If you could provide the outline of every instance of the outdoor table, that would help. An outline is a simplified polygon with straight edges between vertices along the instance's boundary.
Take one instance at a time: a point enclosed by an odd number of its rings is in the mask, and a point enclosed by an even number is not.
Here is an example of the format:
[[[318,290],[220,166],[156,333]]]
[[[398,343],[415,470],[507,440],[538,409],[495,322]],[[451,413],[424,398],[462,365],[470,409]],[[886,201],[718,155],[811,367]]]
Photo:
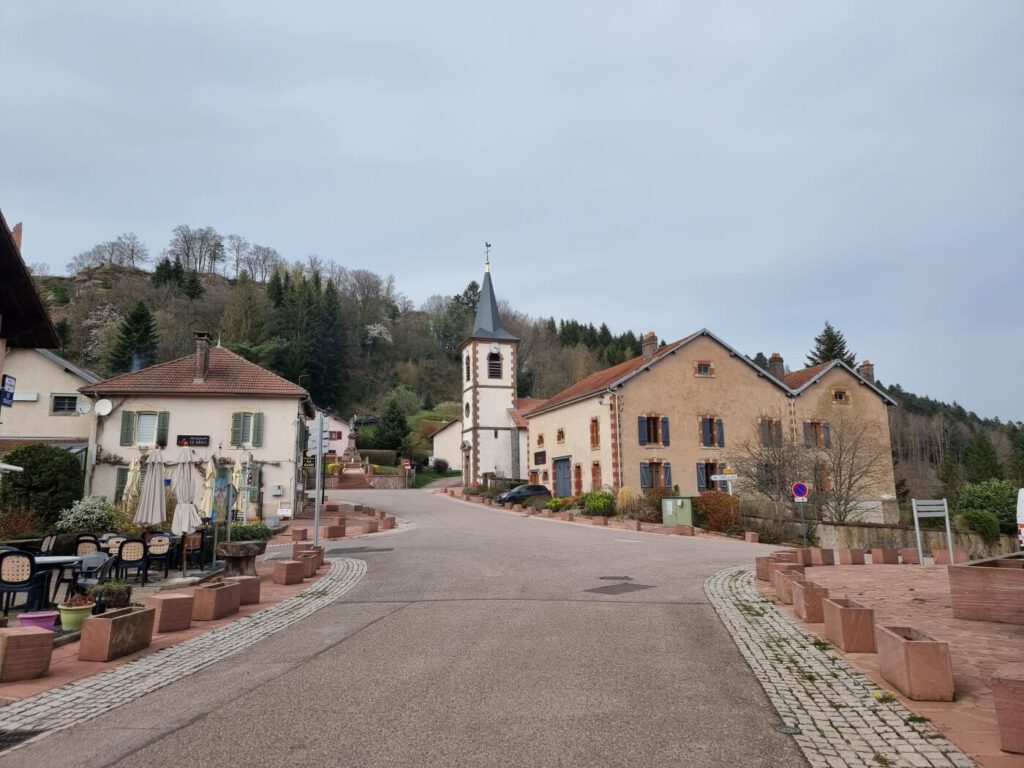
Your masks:
[[[63,576],[64,570],[69,566],[73,567],[81,564],[82,558],[78,556],[54,556],[46,555],[34,557],[37,567],[47,572],[46,590],[45,595],[50,596],[50,584],[52,580],[52,572],[57,569],[60,573],[58,580],[58,587]],[[56,595],[50,598],[49,602],[54,602]]]

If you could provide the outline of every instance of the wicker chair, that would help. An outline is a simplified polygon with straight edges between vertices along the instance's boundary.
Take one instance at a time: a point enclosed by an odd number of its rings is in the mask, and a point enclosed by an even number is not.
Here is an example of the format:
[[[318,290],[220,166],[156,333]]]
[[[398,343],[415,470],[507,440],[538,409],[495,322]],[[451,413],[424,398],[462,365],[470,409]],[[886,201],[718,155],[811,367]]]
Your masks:
[[[15,607],[13,598],[20,592],[27,592],[26,601],[23,607],[28,610],[38,610],[44,603],[47,584],[47,572],[37,570],[34,557],[29,553],[18,551],[7,551],[0,553],[0,593],[3,599],[3,616],[7,615],[10,609]]]
[[[147,548],[147,561],[145,567],[147,579],[148,577],[149,567],[154,563],[158,564],[162,563],[164,567],[164,578],[168,578],[172,553],[172,538],[169,534],[163,533],[155,533],[149,537]]]
[[[94,536],[90,534],[82,534],[77,537],[75,547],[75,555],[79,557],[83,557],[91,553],[95,553],[100,551],[99,540]]]
[[[144,585],[147,581],[146,577],[147,553],[148,547],[142,539],[126,539],[119,546],[114,567],[118,578],[126,578],[130,570],[135,569],[137,579],[138,577]]]

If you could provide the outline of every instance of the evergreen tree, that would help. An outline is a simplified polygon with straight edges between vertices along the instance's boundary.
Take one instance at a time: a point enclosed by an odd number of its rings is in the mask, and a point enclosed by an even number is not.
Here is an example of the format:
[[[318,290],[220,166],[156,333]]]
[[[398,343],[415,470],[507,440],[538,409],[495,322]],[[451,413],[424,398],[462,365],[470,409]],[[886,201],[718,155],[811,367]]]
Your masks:
[[[814,347],[807,357],[807,365],[812,366],[834,360],[840,360],[852,367],[855,363],[855,355],[847,349],[846,341],[842,333],[834,328],[827,320],[824,329],[814,340]]]
[[[188,299],[193,300],[200,298],[204,294],[204,289],[200,280],[198,272],[191,270],[187,272],[181,287],[181,291]]]
[[[108,372],[113,375],[149,366],[156,362],[157,344],[156,324],[153,317],[144,303],[140,300],[123,318],[120,323],[116,340],[107,361]]]
[[[267,300],[263,293],[254,284],[246,272],[242,271],[230,294],[222,317],[221,330],[224,342],[230,346],[258,346],[266,340],[267,334],[266,330]]]
[[[396,450],[401,449],[403,441],[408,433],[409,429],[406,416],[397,398],[392,398],[388,403],[380,423],[377,427],[375,441],[378,448]]]
[[[939,494],[941,498],[945,498],[950,509],[956,509],[963,484],[963,477],[962,468],[954,456],[948,455],[935,473],[940,483]]]
[[[763,352],[758,352],[752,360],[753,363],[762,369],[766,371],[768,370],[768,359]]]
[[[995,478],[1001,478],[1003,473],[994,445],[985,433],[978,431],[971,435],[964,448],[964,480],[969,483],[976,483]]]
[[[310,390],[315,402],[332,409],[340,409],[345,402],[348,393],[347,368],[345,364],[347,341],[340,299],[333,281],[328,280],[319,292],[319,300],[312,331],[314,353],[309,363]]]
[[[152,284],[157,287],[174,282],[174,274],[172,264],[168,257],[164,257],[156,265],[152,274],[151,279]]]
[[[266,290],[267,296],[274,308],[280,308],[284,299],[284,292],[282,278],[281,274],[279,270],[274,270],[269,279]]]

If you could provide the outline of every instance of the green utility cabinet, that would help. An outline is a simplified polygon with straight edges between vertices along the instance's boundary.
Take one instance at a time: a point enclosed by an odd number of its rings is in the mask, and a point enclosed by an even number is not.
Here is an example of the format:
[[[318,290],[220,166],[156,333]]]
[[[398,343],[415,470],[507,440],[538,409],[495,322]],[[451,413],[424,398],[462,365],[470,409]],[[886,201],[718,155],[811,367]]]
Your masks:
[[[693,499],[690,497],[662,497],[662,503],[663,525],[667,526],[688,525],[693,526]]]

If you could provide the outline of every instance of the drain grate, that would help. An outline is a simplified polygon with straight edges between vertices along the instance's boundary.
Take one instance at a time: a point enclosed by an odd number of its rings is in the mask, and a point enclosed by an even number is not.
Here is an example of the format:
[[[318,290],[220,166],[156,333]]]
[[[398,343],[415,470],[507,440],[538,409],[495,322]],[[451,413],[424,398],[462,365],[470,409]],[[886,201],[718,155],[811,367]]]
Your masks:
[[[632,577],[626,576],[603,576],[601,577],[597,577],[601,580],[622,581],[632,581]]]
[[[12,730],[0,729],[0,751],[6,750],[45,732],[44,730],[22,730],[14,729]]]
[[[597,594],[616,595],[653,588],[653,585],[647,585],[631,583],[619,583],[586,590],[583,591]]]
[[[783,734],[791,735],[802,734],[801,730],[797,727],[783,724],[784,725],[778,725],[774,727],[776,731]]]

